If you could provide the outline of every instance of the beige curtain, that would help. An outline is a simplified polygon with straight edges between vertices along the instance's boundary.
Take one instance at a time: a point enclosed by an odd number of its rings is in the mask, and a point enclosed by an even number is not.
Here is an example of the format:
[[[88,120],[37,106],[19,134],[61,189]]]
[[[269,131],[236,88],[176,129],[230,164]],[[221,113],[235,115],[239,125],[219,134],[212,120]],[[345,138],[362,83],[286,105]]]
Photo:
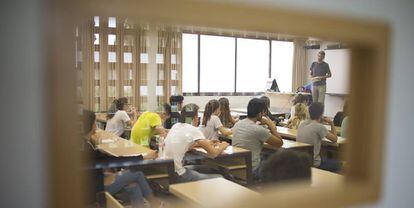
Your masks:
[[[294,54],[293,73],[292,90],[295,92],[297,88],[306,84],[308,75],[308,70],[309,66],[307,66],[307,58],[306,51],[304,48],[306,39],[298,38],[294,40]]]
[[[106,111],[114,99],[121,97],[127,97],[130,103],[142,110],[147,109],[147,65],[148,61],[147,46],[147,38],[148,26],[144,25],[135,25],[131,23],[126,19],[113,18],[101,16],[82,26],[84,29],[81,34],[82,61],[81,65],[82,71],[82,77],[77,79],[82,81],[82,87],[81,92],[82,102],[85,108],[95,111]]]
[[[174,94],[181,94],[181,85],[182,67],[181,63],[182,51],[182,34],[178,28],[172,27],[158,27],[158,38],[157,63],[158,76],[157,85],[157,104],[159,109],[164,103],[168,103],[169,97]]]

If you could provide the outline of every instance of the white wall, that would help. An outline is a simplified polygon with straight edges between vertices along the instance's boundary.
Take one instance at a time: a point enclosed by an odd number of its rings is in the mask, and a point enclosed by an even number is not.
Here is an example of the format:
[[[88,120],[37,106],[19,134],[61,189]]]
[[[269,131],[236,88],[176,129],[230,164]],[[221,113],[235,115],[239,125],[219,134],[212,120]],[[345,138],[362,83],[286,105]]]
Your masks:
[[[205,106],[209,100],[213,99],[217,99],[217,100],[221,97],[225,97],[229,99],[230,107],[231,108],[247,108],[247,105],[250,100],[251,99],[255,97],[253,96],[185,96],[184,99],[184,104],[193,103],[197,104],[201,109],[204,109]]]
[[[341,15],[353,18],[374,19],[384,21],[389,23],[391,31],[390,48],[389,100],[388,111],[379,113],[386,113],[388,117],[387,134],[384,163],[383,194],[383,198],[377,203],[366,206],[371,207],[382,207],[386,208],[397,207],[414,207],[414,182],[413,178],[414,174],[414,168],[412,160],[414,153],[412,149],[414,146],[414,141],[412,131],[413,106],[414,100],[412,89],[412,84],[414,76],[413,64],[414,56],[414,30],[413,19],[414,1],[404,0],[391,1],[383,0],[361,0],[357,1],[341,0],[330,1],[316,0],[257,0],[253,1],[243,0],[230,0],[228,1],[256,4],[262,4],[270,6],[281,6],[299,9],[309,11],[329,13],[335,15]]]

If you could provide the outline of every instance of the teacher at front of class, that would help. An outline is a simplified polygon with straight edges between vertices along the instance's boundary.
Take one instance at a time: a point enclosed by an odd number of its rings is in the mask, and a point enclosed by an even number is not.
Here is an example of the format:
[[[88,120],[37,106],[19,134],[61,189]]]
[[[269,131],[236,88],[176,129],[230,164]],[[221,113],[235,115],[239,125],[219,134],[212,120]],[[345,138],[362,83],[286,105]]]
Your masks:
[[[310,76],[312,84],[312,96],[313,102],[317,102],[324,103],[325,99],[326,87],[326,79],[331,77],[332,76],[328,63],[324,62],[325,55],[325,51],[319,51],[318,54],[317,61],[312,63],[310,69]]]

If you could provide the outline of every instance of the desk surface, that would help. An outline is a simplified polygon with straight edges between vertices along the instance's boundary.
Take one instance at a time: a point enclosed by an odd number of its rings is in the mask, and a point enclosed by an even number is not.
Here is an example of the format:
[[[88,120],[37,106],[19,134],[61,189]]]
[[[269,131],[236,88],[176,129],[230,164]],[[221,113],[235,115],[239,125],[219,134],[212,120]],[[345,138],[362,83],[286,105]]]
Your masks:
[[[285,127],[281,127],[277,126],[277,132],[283,137],[289,138],[295,140],[296,140],[297,136],[297,130],[291,129]],[[346,143],[346,139],[342,137],[338,136],[338,139],[336,143],[334,143],[325,138],[322,140],[322,144],[324,145],[331,146],[335,146],[337,147],[341,145]]]
[[[283,144],[281,148],[285,149],[289,149],[302,148],[312,147],[312,145],[300,142],[289,140],[283,139]],[[267,143],[264,143],[263,147],[269,149],[271,149],[276,150],[280,148],[276,148]]]
[[[238,147],[233,146],[229,146],[218,156],[216,157],[224,157],[230,155],[247,154],[251,151]],[[204,155],[202,156],[207,156],[207,152],[204,149],[200,148],[196,148],[195,147],[194,152]]]
[[[186,201],[199,206],[206,207],[214,207],[218,205],[222,205],[228,201],[240,199],[244,197],[260,197],[260,194],[247,188],[223,178],[215,178],[213,179],[209,179],[198,181],[186,183],[176,184],[170,185],[170,192],[176,196]]]
[[[116,157],[128,157],[133,156],[144,155],[143,156],[151,152],[152,150],[146,147],[136,144],[133,142],[122,138],[104,131],[98,128],[97,133],[98,134],[99,134],[102,139],[98,140],[100,144],[97,145],[97,149],[103,152]]]
[[[311,177],[312,177],[311,182],[311,186],[320,186],[326,184],[330,184],[334,183],[343,182],[345,177],[339,174],[334,173],[327,171],[315,168],[312,168]]]

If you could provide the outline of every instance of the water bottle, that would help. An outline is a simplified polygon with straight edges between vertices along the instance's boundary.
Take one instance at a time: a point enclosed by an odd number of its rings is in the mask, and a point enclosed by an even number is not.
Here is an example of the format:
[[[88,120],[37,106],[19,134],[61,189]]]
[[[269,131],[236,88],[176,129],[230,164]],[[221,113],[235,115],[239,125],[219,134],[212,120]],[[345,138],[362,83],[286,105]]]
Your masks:
[[[164,149],[165,145],[164,141],[164,137],[160,136],[157,136],[158,142],[158,158],[163,159],[165,157],[164,154]]]

